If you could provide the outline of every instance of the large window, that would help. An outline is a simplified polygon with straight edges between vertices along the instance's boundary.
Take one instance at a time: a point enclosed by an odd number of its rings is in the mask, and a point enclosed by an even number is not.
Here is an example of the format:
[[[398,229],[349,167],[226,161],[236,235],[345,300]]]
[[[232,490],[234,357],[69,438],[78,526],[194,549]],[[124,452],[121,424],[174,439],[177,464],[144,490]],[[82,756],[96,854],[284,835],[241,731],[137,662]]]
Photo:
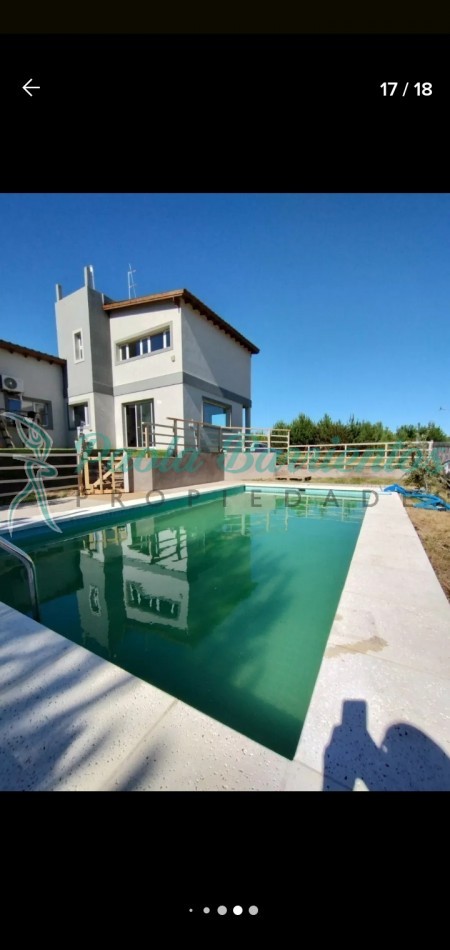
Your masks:
[[[152,353],[171,348],[171,335],[170,328],[166,328],[157,332],[123,343],[118,346],[118,357],[120,361],[125,361],[148,355]]]
[[[49,402],[24,396],[22,399],[22,410],[32,419],[45,428],[53,428],[51,405]]]
[[[75,362],[79,362],[84,360],[84,352],[83,345],[82,330],[74,331],[73,337],[74,347],[74,358]]]
[[[124,405],[125,419],[126,445],[131,448],[145,448],[154,444],[154,410],[153,399]]]
[[[231,423],[231,407],[203,400],[203,422],[218,426],[229,426]]]

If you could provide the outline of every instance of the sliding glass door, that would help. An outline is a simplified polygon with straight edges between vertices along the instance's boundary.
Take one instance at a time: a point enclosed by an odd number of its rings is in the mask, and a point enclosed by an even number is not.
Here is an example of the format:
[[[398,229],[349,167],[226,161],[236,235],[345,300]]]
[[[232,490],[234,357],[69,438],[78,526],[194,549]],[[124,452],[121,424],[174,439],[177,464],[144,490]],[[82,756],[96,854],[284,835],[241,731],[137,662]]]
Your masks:
[[[153,399],[124,405],[125,419],[125,434],[127,447],[145,448],[154,444],[154,408]]]

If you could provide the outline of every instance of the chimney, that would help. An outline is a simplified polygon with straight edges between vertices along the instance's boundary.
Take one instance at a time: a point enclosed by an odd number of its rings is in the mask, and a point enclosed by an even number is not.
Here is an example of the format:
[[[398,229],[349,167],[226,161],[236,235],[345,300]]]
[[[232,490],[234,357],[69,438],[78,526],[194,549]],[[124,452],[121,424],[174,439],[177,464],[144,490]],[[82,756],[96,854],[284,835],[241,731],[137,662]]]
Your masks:
[[[94,278],[94,270],[92,265],[89,265],[84,268],[84,282],[86,287],[93,289],[95,289]]]
[[[56,284],[56,301],[57,301],[61,300],[63,295],[62,290],[62,285],[58,284]]]

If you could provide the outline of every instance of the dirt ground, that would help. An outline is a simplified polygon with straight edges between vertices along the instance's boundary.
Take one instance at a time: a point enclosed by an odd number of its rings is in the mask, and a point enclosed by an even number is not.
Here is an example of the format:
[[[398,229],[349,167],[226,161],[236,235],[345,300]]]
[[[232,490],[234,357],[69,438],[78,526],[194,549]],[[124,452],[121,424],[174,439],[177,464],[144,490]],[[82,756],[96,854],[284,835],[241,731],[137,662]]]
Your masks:
[[[448,600],[450,601],[450,511],[440,511],[421,509],[414,507],[412,501],[408,499],[404,504],[407,512],[416,530]],[[380,474],[372,475],[369,470],[366,475],[351,476],[347,472],[345,476],[335,477],[334,473],[326,479],[328,483],[340,482],[344,484],[356,484],[360,483],[385,485],[397,481],[404,485],[403,478],[398,478],[399,472],[394,473],[396,477],[392,475]],[[437,481],[429,485],[428,490],[439,495],[450,503],[450,491],[444,488]],[[317,473],[313,473],[312,483],[317,482]]]
[[[448,600],[450,601],[450,511],[438,511],[414,508],[411,504],[406,504],[405,508],[422,542],[423,546],[439,580]]]

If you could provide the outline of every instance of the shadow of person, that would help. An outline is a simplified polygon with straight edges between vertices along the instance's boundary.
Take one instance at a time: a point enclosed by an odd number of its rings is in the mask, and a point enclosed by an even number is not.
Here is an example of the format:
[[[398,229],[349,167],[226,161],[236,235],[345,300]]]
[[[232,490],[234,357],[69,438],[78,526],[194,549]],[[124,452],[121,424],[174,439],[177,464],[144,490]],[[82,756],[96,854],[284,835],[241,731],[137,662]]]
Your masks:
[[[377,746],[368,732],[367,723],[367,702],[360,700],[347,700],[343,703],[341,723],[335,727],[324,753],[324,791],[343,790],[352,791],[358,778],[371,791],[450,791],[450,760],[442,748],[420,730],[406,723],[395,723],[387,729],[381,745]]]

